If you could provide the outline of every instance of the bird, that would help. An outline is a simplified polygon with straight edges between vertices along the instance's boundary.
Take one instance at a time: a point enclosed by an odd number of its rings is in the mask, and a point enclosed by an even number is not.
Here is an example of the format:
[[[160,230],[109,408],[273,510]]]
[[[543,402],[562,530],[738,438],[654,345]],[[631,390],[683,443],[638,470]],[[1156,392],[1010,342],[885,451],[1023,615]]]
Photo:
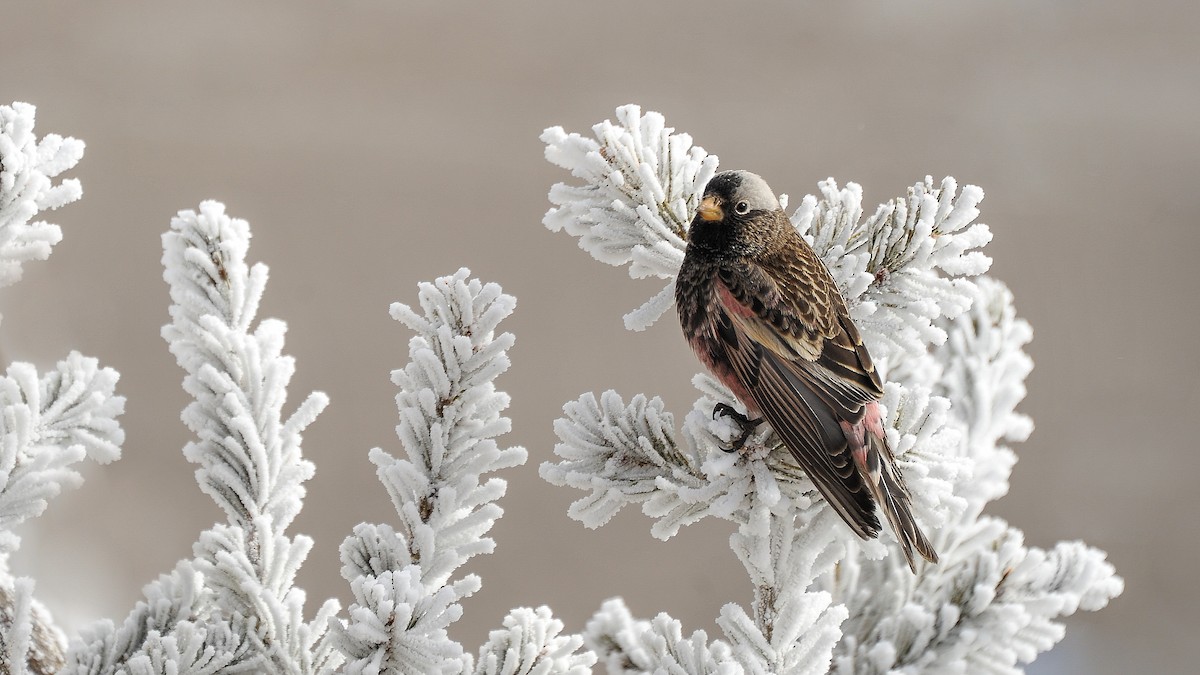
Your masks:
[[[876,506],[883,512],[898,540],[911,570],[917,573],[914,551],[930,563],[938,562],[937,552],[914,520],[910,504],[912,498],[886,439],[879,401],[884,393],[881,378],[832,276],[816,253],[796,230],[766,181],[757,174],[740,170],[719,172],[708,182],[687,233],[685,256],[676,280],[675,301],[683,333],[700,360],[747,409],[745,416],[723,402],[714,407],[713,416],[730,416],[741,425],[741,434],[726,451],[738,451],[764,419],[814,485],[856,535],[865,540],[877,537],[881,528]]]

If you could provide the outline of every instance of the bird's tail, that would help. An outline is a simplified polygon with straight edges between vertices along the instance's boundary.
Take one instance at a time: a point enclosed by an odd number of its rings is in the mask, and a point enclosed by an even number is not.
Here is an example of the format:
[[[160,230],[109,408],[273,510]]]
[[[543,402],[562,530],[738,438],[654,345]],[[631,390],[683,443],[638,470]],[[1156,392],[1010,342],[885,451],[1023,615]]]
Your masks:
[[[916,568],[914,550],[931,563],[938,563],[938,556],[932,545],[916,523],[910,507],[911,497],[903,478],[898,472],[890,451],[886,446],[886,441],[868,432],[866,438],[872,454],[876,456],[880,463],[878,477],[872,476],[865,481],[868,485],[873,496],[889,522],[902,548],[910,568],[915,574]]]

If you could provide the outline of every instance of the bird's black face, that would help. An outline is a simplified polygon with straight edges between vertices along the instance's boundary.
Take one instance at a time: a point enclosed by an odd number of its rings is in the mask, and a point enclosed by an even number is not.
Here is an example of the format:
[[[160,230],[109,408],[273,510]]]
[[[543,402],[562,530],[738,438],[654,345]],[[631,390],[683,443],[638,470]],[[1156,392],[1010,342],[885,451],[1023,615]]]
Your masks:
[[[757,225],[782,207],[765,181],[758,175],[745,171],[725,171],[714,176],[706,186],[703,198],[689,229],[689,242],[709,253],[734,256],[751,255],[761,246],[768,232]]]

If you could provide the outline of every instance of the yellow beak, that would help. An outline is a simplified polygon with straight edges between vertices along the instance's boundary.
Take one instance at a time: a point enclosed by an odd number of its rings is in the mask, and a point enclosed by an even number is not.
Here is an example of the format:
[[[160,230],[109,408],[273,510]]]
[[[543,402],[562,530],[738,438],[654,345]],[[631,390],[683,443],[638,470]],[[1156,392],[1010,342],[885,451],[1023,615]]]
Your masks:
[[[724,213],[718,202],[717,198],[713,196],[705,196],[698,209],[698,214],[702,220],[711,222],[723,219]]]

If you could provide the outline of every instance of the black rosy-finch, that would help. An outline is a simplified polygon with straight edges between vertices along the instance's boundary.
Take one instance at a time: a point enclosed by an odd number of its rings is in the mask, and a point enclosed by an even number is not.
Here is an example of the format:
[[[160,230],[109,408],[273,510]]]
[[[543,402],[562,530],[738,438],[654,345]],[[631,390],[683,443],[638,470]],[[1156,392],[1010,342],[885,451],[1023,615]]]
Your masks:
[[[686,252],[677,280],[676,301],[683,332],[701,361],[745,406],[753,419],[720,404],[714,412],[740,421],[742,432],[729,451],[740,449],[760,421],[766,420],[819,491],[856,534],[865,539],[877,536],[881,525],[874,508],[878,504],[895,532],[911,569],[915,572],[914,550],[929,562],[937,562],[937,554],[914,520],[910,506],[910,494],[887,443],[878,401],[883,393],[881,379],[832,277],[818,256],[795,230],[766,181],[747,171],[724,171],[709,181],[688,233]]]

